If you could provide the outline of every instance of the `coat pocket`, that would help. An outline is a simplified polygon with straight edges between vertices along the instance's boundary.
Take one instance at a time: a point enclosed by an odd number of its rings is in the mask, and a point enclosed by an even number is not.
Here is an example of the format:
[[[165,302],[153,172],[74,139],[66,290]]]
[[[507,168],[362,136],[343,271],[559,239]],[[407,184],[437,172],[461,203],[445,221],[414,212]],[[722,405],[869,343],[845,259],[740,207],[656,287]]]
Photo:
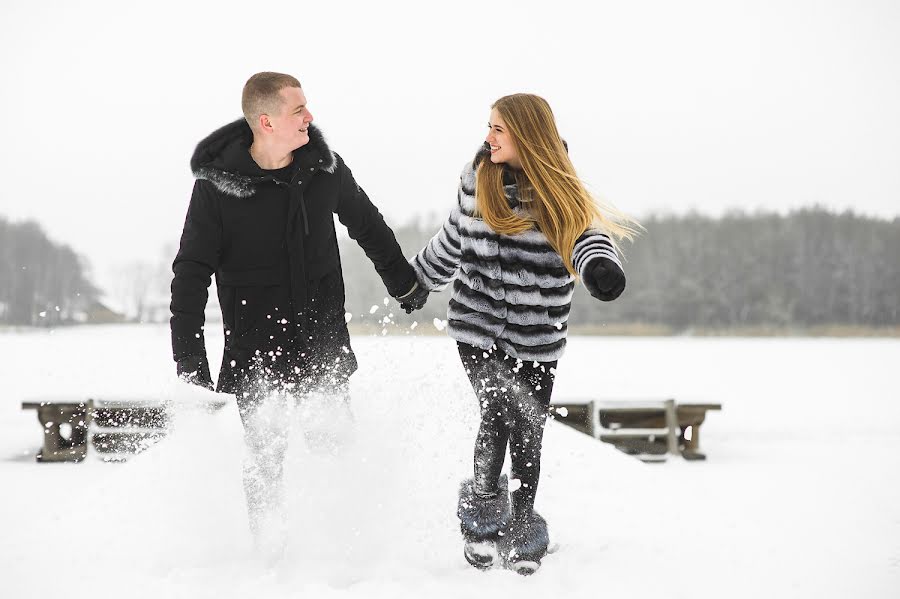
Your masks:
[[[272,267],[255,269],[239,270],[219,270],[216,274],[217,286],[240,287],[255,287],[278,286],[287,280],[285,269],[281,265]]]
[[[264,340],[274,335],[279,326],[286,328],[287,323],[291,321],[289,289],[286,272],[280,267],[240,270],[221,270],[216,273],[217,286],[228,292],[231,302],[231,316],[233,328],[230,335],[230,345],[246,345],[261,346]]]

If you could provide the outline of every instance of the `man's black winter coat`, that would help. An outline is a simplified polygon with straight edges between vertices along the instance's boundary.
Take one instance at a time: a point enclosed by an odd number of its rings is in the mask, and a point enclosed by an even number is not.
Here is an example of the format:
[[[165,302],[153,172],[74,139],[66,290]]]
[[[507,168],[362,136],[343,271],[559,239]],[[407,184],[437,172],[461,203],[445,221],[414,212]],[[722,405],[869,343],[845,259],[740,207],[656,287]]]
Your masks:
[[[286,381],[302,385],[331,372],[346,377],[357,369],[345,321],[343,280],[333,217],[335,213],[372,261],[391,296],[400,297],[413,289],[416,279],[393,234],[340,157],[329,149],[319,129],[309,126],[310,142],[293,152],[289,183],[260,168],[248,154],[253,134],[243,119],[222,127],[198,144],[190,164],[196,179],[177,256],[173,265],[171,333],[175,361],[190,356],[205,356],[204,315],[211,275],[215,274],[224,327],[225,347],[217,391],[235,394],[262,369]]]

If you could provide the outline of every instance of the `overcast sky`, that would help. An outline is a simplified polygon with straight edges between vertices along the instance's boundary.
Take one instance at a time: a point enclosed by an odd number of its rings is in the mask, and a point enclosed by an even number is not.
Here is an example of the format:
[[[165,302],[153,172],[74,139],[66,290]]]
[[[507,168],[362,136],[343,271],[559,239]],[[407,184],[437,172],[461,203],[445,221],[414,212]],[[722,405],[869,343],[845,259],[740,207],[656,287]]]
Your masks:
[[[286,71],[300,78],[317,124],[391,223],[400,223],[422,214],[446,214],[454,202],[459,171],[484,138],[490,103],[504,94],[527,91],[543,95],[552,105],[576,167],[593,191],[632,215],[695,210],[715,215],[731,209],[784,211],[814,204],[893,218],[900,210],[900,1],[795,1],[471,2],[169,2],[126,3],[3,0],[0,6],[0,101],[5,133],[0,152],[6,182],[0,187],[0,215],[16,220],[35,218],[51,235],[88,258],[101,284],[117,266],[139,258],[157,262],[164,246],[177,244],[192,184],[188,163],[194,145],[212,130],[240,115],[240,91],[248,76],[260,70]]]

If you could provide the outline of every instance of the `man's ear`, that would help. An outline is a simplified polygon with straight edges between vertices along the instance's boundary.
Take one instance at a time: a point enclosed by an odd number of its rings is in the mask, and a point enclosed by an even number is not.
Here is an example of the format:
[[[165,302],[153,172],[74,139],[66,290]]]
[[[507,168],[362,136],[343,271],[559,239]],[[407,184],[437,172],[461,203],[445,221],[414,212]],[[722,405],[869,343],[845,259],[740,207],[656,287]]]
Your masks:
[[[273,129],[269,116],[265,114],[261,114],[259,117],[259,127],[261,131],[271,132]]]

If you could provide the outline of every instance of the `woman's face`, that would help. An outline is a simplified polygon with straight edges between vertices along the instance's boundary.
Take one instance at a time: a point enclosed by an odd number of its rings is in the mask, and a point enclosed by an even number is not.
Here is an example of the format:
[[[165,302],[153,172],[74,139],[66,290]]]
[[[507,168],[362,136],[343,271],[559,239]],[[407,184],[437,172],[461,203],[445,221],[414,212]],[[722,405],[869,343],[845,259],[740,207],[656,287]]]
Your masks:
[[[495,108],[491,112],[488,125],[489,130],[485,140],[490,146],[491,161],[496,164],[507,164],[513,168],[520,169],[521,165],[512,137],[502,119]]]

